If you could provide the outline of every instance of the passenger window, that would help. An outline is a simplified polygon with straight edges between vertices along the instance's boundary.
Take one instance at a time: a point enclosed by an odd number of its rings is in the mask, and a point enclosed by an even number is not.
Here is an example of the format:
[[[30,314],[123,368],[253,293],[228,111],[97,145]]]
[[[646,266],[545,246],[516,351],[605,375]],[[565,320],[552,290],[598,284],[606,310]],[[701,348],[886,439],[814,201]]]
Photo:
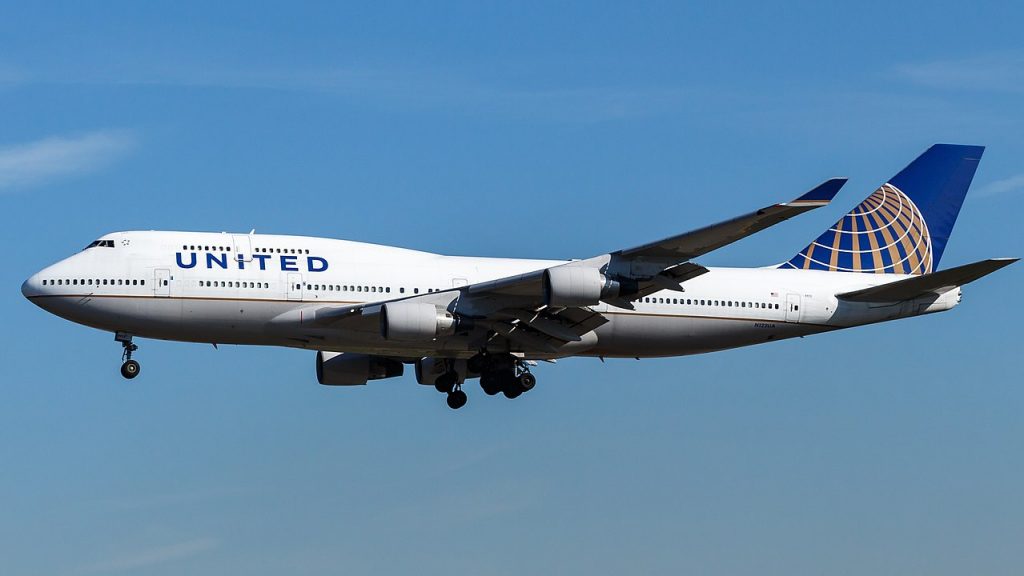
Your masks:
[[[405,293],[405,288],[403,287],[402,286],[399,290],[400,293],[403,294]]]

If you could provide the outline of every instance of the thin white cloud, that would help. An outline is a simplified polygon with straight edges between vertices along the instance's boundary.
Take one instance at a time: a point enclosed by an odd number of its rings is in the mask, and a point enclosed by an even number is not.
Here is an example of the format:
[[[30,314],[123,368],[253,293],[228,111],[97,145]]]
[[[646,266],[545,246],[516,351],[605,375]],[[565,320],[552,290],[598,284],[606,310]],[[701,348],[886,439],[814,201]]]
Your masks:
[[[107,166],[124,156],[135,147],[135,138],[131,132],[122,130],[108,130],[88,133],[83,135],[50,137],[27,143],[0,147],[0,193],[42,184],[55,180],[94,172]]]
[[[979,188],[975,194],[978,197],[989,197],[1013,192],[1024,191],[1024,174],[1017,175],[991,182]]]
[[[959,59],[943,60],[914,64],[907,64],[897,68],[897,73],[913,83],[934,88],[992,92],[1024,93],[1024,52],[1007,52],[989,54]]]
[[[211,538],[202,538],[173,544],[133,551],[96,563],[84,566],[74,574],[84,576],[94,574],[121,573],[190,558],[212,550],[219,546],[219,542]]]

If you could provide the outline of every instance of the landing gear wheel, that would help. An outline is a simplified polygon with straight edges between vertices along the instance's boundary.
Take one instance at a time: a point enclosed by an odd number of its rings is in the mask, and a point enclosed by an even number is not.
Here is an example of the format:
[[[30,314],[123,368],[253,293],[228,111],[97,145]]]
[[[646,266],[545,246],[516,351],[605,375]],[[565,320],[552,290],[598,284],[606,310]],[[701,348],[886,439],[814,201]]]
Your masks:
[[[453,391],[458,382],[458,375],[454,372],[447,372],[437,377],[434,385],[436,390],[441,393],[449,393]]]
[[[469,372],[476,373],[481,373],[485,372],[486,364],[486,356],[483,352],[470,358],[467,362],[467,368]]]
[[[448,393],[447,400],[448,406],[452,409],[458,409],[464,406],[468,400],[466,393],[459,388]]]
[[[123,363],[120,370],[122,376],[127,379],[132,379],[136,377],[140,371],[140,364],[136,361],[132,359],[132,353],[138,350],[138,346],[132,343],[132,335],[122,332],[115,332],[115,341],[121,343],[123,350],[122,357]]]
[[[519,384],[518,378],[514,371],[506,371],[499,373],[499,381],[501,384],[501,390],[505,397],[511,399],[517,398],[523,391]]]
[[[500,378],[494,372],[484,372],[480,378],[480,386],[487,395],[492,396],[502,391],[502,388]]]
[[[520,374],[518,378],[518,382],[520,389],[524,392],[531,390],[536,384],[536,377],[529,372],[525,372]]]
[[[127,379],[134,379],[139,373],[141,368],[139,363],[134,360],[127,360],[122,365],[120,371],[122,376]]]

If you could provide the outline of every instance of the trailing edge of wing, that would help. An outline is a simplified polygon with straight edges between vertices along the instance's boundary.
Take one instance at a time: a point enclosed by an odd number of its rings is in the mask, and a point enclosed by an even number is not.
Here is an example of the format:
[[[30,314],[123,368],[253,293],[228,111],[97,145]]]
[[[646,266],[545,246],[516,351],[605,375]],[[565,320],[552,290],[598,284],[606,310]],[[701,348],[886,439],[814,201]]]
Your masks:
[[[839,299],[856,302],[898,302],[932,294],[940,294],[978,279],[1017,261],[1017,258],[999,258],[985,260],[928,274],[913,277],[881,285],[836,295]]]
[[[844,178],[832,178],[820,184],[811,190],[790,202],[775,204],[747,214],[699,229],[633,248],[618,251],[611,254],[616,257],[662,259],[674,262],[683,262],[697,257],[734,242],[800,214],[829,204],[848,179]]]

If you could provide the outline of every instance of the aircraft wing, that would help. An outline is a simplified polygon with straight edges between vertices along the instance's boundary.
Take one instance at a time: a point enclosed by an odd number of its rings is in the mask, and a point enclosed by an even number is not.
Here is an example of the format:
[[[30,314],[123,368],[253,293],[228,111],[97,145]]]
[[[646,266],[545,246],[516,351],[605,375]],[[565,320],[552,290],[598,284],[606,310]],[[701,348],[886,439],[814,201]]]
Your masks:
[[[684,282],[708,272],[707,268],[689,260],[807,211],[827,205],[847,180],[835,177],[819,185],[791,202],[777,204],[710,226],[640,246],[511,276],[441,291],[390,300],[343,307],[325,307],[314,311],[314,322],[320,326],[372,331],[383,330],[381,323],[387,321],[387,309],[399,310],[428,304],[451,315],[463,324],[461,333],[469,334],[471,345],[482,347],[495,338],[505,339],[511,348],[556,353],[564,346],[585,341],[593,330],[608,321],[598,310],[602,303],[631,310],[633,301],[660,290],[684,291]]]
[[[626,258],[642,258],[683,262],[702,255],[751,235],[802,213],[827,205],[831,201],[846,182],[847,178],[831,178],[801,196],[789,202],[776,204],[721,222],[702,228],[632,248],[616,251],[611,254]]]

